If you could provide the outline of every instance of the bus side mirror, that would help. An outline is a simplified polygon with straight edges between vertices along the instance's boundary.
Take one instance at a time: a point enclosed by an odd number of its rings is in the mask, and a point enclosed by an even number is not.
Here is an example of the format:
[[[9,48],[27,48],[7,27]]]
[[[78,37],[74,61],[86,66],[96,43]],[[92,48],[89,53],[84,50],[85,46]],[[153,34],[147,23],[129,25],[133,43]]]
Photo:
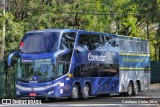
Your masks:
[[[13,52],[15,53],[11,53],[8,57],[8,61],[7,59],[8,66],[11,66],[12,60],[13,55],[14,56],[18,56],[18,53],[20,52]]]

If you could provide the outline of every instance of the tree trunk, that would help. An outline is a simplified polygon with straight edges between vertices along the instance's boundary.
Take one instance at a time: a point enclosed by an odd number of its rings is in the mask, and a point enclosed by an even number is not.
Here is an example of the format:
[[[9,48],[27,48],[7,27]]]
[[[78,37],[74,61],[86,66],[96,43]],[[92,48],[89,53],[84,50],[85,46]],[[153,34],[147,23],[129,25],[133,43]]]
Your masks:
[[[1,43],[0,44],[0,62],[2,62],[4,58],[4,46],[3,42]]]

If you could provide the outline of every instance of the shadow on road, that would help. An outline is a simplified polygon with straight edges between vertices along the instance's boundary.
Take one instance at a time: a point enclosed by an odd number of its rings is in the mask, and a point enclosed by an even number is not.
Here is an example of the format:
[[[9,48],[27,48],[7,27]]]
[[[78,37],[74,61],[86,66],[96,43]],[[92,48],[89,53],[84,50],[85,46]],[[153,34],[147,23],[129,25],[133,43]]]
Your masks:
[[[90,104],[122,104],[124,100],[125,101],[131,101],[146,100],[151,100],[151,98],[143,98],[139,96],[138,98],[134,96],[121,96],[117,94],[113,95],[109,95],[111,96],[105,95],[92,96],[87,99],[71,100],[67,98],[60,98],[53,101],[49,101],[47,98],[45,102],[42,103],[58,103],[73,104],[87,104],[85,103]]]

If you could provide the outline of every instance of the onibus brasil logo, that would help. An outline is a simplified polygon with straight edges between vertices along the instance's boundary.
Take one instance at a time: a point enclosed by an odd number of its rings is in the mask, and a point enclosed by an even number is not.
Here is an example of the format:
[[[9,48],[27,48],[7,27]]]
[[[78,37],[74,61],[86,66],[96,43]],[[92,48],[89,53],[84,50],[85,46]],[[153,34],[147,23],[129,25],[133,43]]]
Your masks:
[[[33,104],[31,105],[36,104],[42,104],[41,101],[42,100],[23,100],[9,99],[2,99],[2,104],[6,105],[7,104],[21,105],[22,105],[29,104],[27,105]]]

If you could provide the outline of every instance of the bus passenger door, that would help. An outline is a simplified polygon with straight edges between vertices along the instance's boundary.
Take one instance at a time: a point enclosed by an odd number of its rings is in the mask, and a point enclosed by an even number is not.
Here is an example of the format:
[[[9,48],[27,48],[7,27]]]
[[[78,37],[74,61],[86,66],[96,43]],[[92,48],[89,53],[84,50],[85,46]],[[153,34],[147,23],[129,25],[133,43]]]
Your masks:
[[[64,86],[68,87],[70,83],[70,80],[67,80],[68,76],[63,76],[66,75],[69,71],[69,70],[71,55],[72,51],[71,51],[67,53],[66,52],[63,54],[58,56],[56,65],[57,67],[56,73],[57,77],[62,77],[57,81],[60,81],[62,86]],[[65,89],[62,88],[60,89],[64,91],[60,91],[60,94],[63,94],[64,96],[67,95],[68,91],[69,90]]]

